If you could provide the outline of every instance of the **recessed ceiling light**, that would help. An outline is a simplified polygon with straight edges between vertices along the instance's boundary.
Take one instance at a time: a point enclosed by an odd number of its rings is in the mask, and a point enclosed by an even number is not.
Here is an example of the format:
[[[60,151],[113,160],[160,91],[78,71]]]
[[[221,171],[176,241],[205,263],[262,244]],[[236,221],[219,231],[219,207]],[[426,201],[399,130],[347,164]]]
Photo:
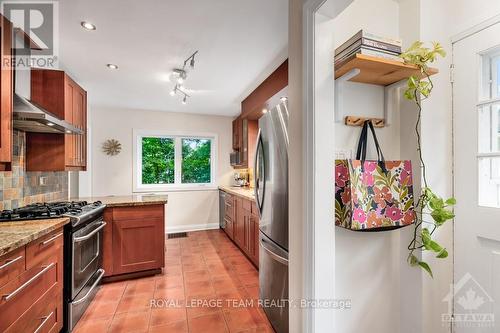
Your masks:
[[[265,107],[262,111],[263,114],[266,114],[268,111]]]
[[[73,131],[69,130],[64,131],[68,134],[72,134],[72,132]]]
[[[114,64],[108,63],[110,64],[105,65],[110,69],[111,69],[115,70],[118,69],[118,66]]]
[[[50,122],[48,122],[47,125],[50,126],[54,126],[54,124]]]
[[[81,24],[82,27],[87,30],[91,31],[96,30],[96,26],[93,24],[87,21],[82,21]]]
[[[281,102],[286,102],[288,99],[288,97],[282,97],[280,98]]]

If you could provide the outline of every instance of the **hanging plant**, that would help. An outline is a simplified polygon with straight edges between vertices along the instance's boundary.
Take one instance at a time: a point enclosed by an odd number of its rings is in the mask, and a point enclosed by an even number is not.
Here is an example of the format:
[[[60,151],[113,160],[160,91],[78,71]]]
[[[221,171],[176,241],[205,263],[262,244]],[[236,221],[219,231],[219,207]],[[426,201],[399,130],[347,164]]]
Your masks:
[[[408,263],[412,266],[418,266],[425,270],[432,278],[433,274],[429,264],[421,260],[415,255],[415,251],[430,251],[434,253],[436,258],[443,259],[448,257],[448,251],[433,238],[434,232],[446,222],[454,218],[454,214],[452,208],[456,203],[455,198],[444,199],[439,196],[432,190],[428,184],[425,160],[424,162],[421,146],[421,139],[420,126],[422,111],[422,101],[429,98],[434,87],[433,83],[429,74],[429,64],[434,62],[440,56],[445,58],[446,54],[440,43],[433,42],[431,48],[425,47],[421,41],[416,41],[401,56],[405,63],[415,65],[420,69],[421,75],[417,76],[415,75],[410,77],[407,82],[407,88],[404,93],[405,98],[409,100],[414,101],[417,107],[418,115],[415,130],[417,138],[417,147],[422,175],[423,183],[423,187],[416,204],[416,221],[412,239],[408,247],[409,252],[408,259]]]

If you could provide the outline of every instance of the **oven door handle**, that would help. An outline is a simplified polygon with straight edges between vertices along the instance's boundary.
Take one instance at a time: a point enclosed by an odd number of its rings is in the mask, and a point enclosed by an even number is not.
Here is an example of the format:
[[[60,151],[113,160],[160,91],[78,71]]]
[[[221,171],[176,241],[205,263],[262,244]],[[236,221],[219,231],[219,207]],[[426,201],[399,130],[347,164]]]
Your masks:
[[[105,273],[105,271],[104,269],[100,269],[96,272],[99,272],[99,276],[96,280],[92,285],[87,293],[80,299],[76,301],[72,302],[72,305],[77,305],[86,301],[96,287],[100,282]]]
[[[106,226],[107,223],[103,221],[99,227],[95,229],[90,233],[84,236],[80,237],[78,237],[74,238],[74,242],[81,242],[86,240],[90,238]]]

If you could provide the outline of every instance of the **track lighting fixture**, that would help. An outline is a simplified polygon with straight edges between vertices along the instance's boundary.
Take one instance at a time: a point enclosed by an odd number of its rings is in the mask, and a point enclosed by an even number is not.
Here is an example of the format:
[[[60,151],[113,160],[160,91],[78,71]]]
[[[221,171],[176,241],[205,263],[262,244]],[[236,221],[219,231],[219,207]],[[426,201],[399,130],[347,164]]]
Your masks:
[[[191,96],[186,93],[186,92],[182,90],[182,87],[178,84],[176,84],[173,89],[170,93],[171,96],[175,96],[178,93],[182,94],[184,96],[182,100],[182,104],[187,104],[187,98]]]
[[[173,76],[176,81],[176,83],[173,89],[170,93],[171,96],[175,96],[179,92],[184,95],[182,100],[182,104],[187,104],[187,97],[191,97],[181,89],[183,84],[187,78],[187,74],[186,67],[189,64],[190,69],[194,69],[195,65],[195,56],[199,53],[196,51],[184,61],[182,68],[177,68],[173,69]]]

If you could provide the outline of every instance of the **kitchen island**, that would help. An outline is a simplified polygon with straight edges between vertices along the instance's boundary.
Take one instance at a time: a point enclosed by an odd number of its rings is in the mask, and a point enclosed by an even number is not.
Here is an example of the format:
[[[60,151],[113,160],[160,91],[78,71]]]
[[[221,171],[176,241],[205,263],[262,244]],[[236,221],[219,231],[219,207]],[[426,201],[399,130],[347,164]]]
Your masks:
[[[103,269],[105,270],[104,281],[120,280],[142,276],[158,274],[164,266],[165,258],[165,213],[168,195],[154,195],[146,194],[144,195],[107,196],[97,196],[77,199],[91,202],[100,201],[107,206],[104,212],[104,220],[106,224],[103,235]]]

